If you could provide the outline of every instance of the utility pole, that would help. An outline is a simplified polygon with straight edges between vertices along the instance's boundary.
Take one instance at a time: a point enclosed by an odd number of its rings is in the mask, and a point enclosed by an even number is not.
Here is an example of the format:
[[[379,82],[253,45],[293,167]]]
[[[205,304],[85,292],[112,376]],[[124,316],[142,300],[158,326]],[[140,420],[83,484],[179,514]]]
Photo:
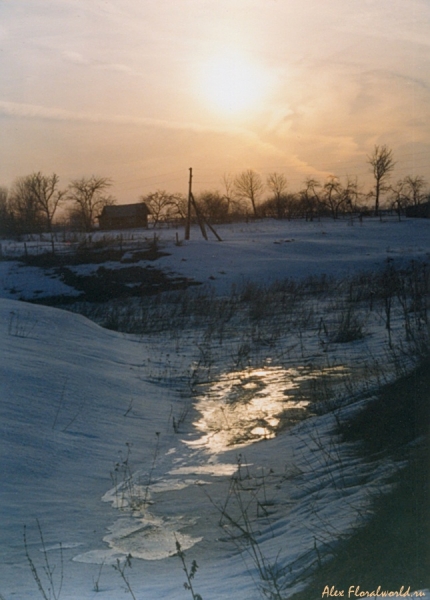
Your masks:
[[[185,232],[185,240],[189,240],[190,238],[191,213],[192,193],[192,168],[189,168],[189,186],[188,197],[187,214]]]
[[[202,235],[205,240],[208,240],[207,231],[206,233],[205,223],[216,237],[218,241],[222,241],[221,238],[215,230],[200,212],[199,208],[194,198],[192,191],[192,168],[189,168],[189,187],[188,196],[187,215],[185,229],[185,240],[190,240],[190,235],[191,217],[192,207],[193,207]]]

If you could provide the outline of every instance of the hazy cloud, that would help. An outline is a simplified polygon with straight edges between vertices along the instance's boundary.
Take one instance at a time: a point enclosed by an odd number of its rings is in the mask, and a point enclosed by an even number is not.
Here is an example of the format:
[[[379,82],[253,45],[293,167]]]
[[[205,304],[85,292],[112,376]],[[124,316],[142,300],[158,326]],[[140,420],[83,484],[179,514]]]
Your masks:
[[[70,51],[63,51],[62,54],[63,59],[67,62],[69,62],[80,65],[84,65],[89,64],[89,62],[81,53]]]

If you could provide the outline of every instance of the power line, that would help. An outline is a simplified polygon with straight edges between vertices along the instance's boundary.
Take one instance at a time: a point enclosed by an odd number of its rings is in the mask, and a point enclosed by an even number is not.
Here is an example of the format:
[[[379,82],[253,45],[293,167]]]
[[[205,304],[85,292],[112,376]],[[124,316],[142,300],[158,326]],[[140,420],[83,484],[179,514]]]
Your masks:
[[[155,178],[155,179],[159,179],[163,178],[168,177],[175,174],[183,173],[183,171],[178,169],[179,170],[172,171],[165,173],[161,173],[141,178],[139,176],[138,180],[142,182],[148,181]]]
[[[172,179],[165,179],[159,180],[159,182],[155,181],[153,185],[162,186],[166,184],[166,183],[170,183],[174,181],[184,181],[184,178],[174,178]],[[137,190],[142,187],[146,187],[140,183],[139,184],[128,187],[123,187],[124,190],[127,191]]]

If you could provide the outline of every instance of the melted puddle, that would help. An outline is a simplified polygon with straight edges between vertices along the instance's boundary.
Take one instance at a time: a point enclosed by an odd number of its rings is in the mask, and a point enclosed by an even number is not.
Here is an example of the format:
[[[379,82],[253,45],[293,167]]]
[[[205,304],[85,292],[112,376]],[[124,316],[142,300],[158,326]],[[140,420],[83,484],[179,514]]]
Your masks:
[[[344,367],[334,367],[316,372],[304,367],[286,369],[282,367],[267,366],[259,369],[250,369],[227,373],[214,383],[210,384],[198,398],[195,407],[201,417],[193,424],[202,435],[198,440],[188,443],[196,447],[204,447],[213,453],[223,452],[234,447],[247,445],[261,440],[273,438],[282,430],[310,416],[310,399],[306,398],[302,390],[304,382],[329,375],[338,375],[344,372]]]
[[[124,511],[120,518],[108,529],[109,533],[103,538],[109,547],[84,553],[74,558],[75,561],[100,564],[113,563],[131,553],[134,557],[146,560],[161,560],[177,553],[176,541],[180,542],[182,549],[187,550],[203,538],[180,531],[195,525],[198,518],[188,518],[184,514],[173,517],[158,517],[151,513],[150,506],[157,494],[170,493],[198,484],[210,484],[210,477],[228,477],[237,470],[237,464],[225,464],[217,462],[215,455],[235,447],[245,446],[265,439],[274,438],[278,433],[311,415],[311,398],[316,399],[309,391],[313,384],[319,387],[323,380],[341,377],[347,370],[341,366],[315,370],[306,367],[288,368],[269,366],[257,369],[248,369],[226,373],[216,381],[204,387],[194,406],[201,417],[193,424],[201,435],[196,441],[186,443],[198,448],[203,448],[213,454],[206,464],[178,464],[166,474],[166,478],[143,486],[137,473],[132,483],[128,479],[106,493],[103,500]],[[173,454],[172,448],[166,454]]]

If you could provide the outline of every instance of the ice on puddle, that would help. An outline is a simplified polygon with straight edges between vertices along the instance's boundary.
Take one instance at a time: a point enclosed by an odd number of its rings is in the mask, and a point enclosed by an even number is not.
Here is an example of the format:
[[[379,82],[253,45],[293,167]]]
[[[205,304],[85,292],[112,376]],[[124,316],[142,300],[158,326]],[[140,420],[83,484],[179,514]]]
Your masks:
[[[176,541],[178,542],[183,550],[187,550],[203,539],[202,537],[194,537],[180,532],[181,529],[195,524],[195,520],[188,519],[178,516],[173,519],[164,519],[147,514],[141,518],[126,516],[120,518],[108,528],[109,533],[102,540],[108,544],[109,548],[94,550],[81,554],[72,559],[76,562],[99,564],[115,564],[117,560],[121,560],[126,556],[130,554],[135,558],[146,560],[162,560],[177,553]]]
[[[72,559],[74,562],[90,564],[102,565],[106,564],[108,565],[112,565],[116,564],[117,560],[121,560],[125,558],[124,553],[117,552],[109,548],[110,549],[104,549],[92,550],[82,554],[76,556]]]
[[[174,475],[184,475],[191,474],[202,475],[204,474],[214,476],[230,476],[234,474],[238,467],[238,464],[217,463],[215,464],[197,465],[193,466],[181,467],[169,471],[169,474]],[[194,480],[193,483],[201,483],[200,481]]]
[[[192,536],[180,533],[179,529],[194,524],[190,519],[185,522],[179,517],[169,520],[150,516],[139,519],[126,517],[119,519],[109,528],[110,532],[104,539],[115,552],[121,552],[125,554],[130,554],[134,557],[146,560],[161,560],[177,553],[176,540],[184,551],[203,539],[201,537],[193,538]]]
[[[76,543],[71,542],[69,543],[59,543],[44,547],[40,548],[39,551],[43,553],[45,552],[63,550],[69,549],[73,549],[79,547],[83,545],[83,543],[75,542]]]

